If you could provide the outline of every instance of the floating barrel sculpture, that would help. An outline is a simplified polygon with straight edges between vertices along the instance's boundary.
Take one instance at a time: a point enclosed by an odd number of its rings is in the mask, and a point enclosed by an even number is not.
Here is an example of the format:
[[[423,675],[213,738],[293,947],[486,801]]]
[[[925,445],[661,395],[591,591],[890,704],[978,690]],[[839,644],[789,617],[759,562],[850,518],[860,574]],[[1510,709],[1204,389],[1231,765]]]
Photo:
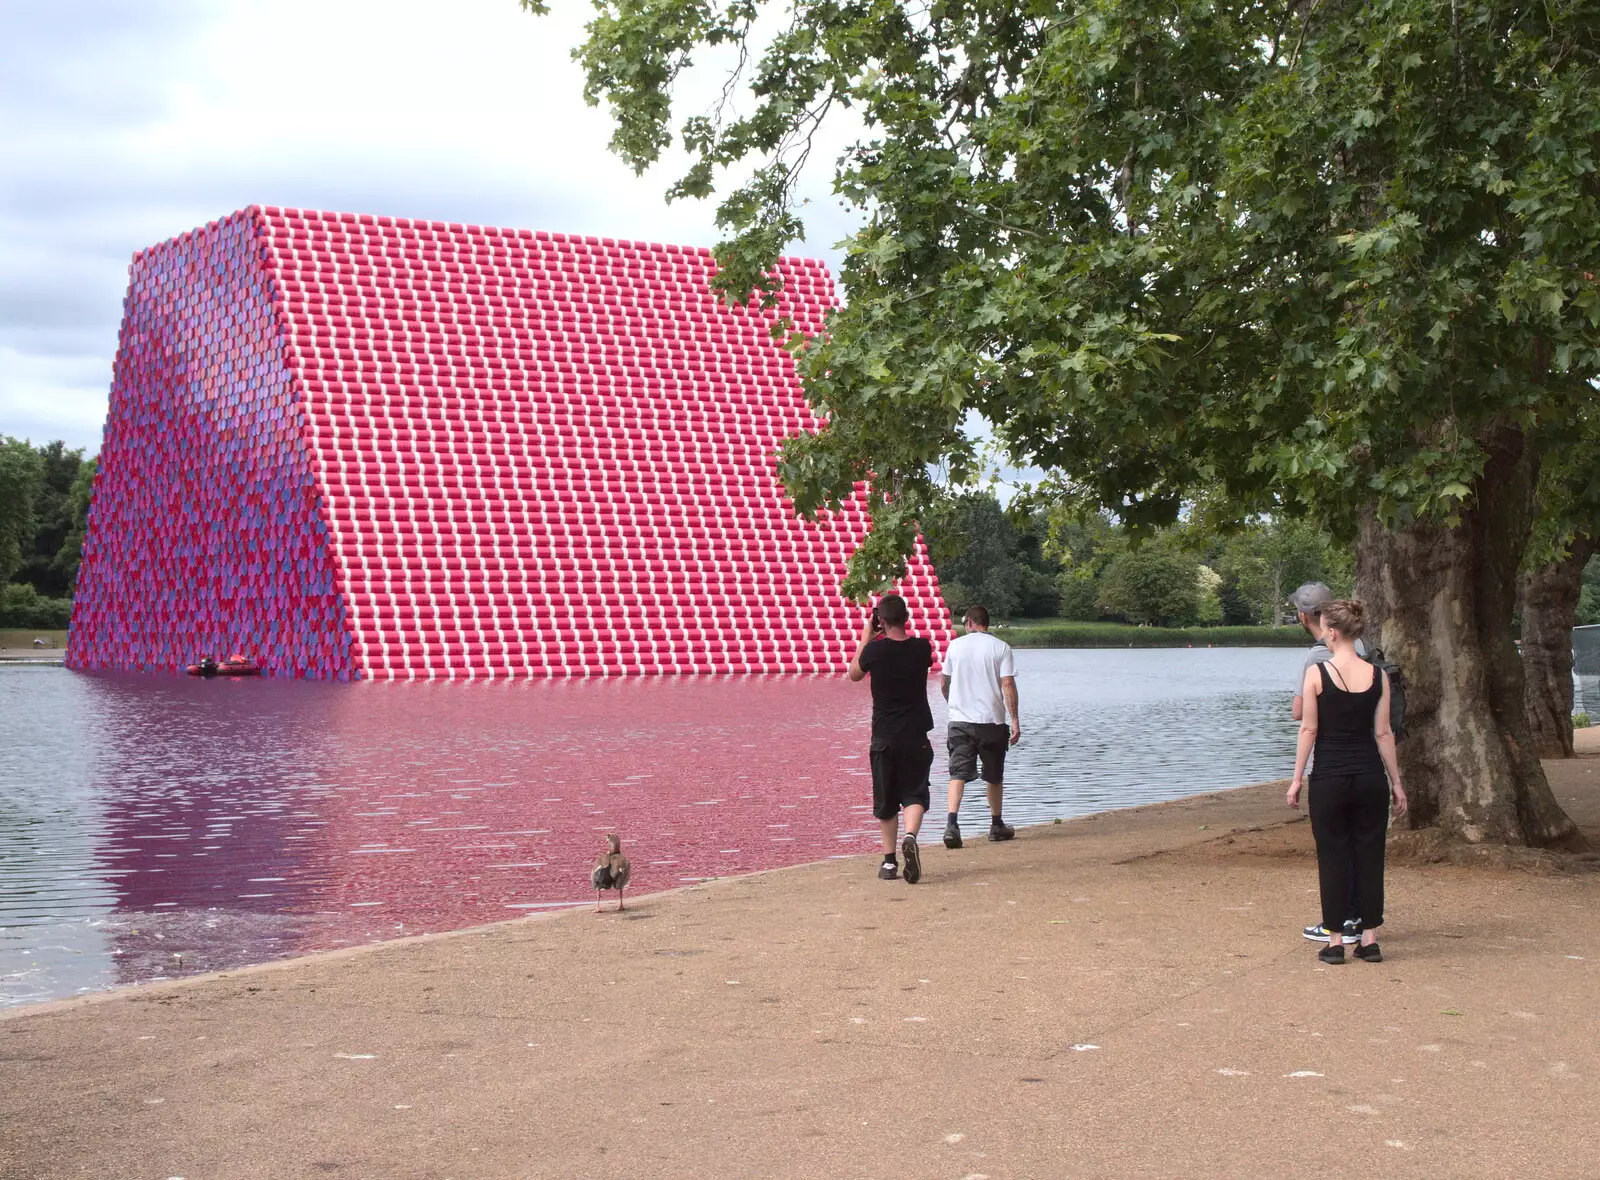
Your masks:
[[[775,474],[774,451],[782,437],[816,426],[789,358],[768,331],[778,316],[816,334],[833,302],[832,279],[819,261],[784,259],[778,308],[723,307],[708,286],[715,264],[703,249],[389,218],[253,207],[135,255],[68,646],[71,667],[177,671],[206,655],[242,652],[269,674],[322,678],[453,678],[841,670],[862,618],[836,589],[867,521],[860,501],[816,524],[796,520]],[[903,583],[915,629],[944,649],[950,625],[921,544]]]

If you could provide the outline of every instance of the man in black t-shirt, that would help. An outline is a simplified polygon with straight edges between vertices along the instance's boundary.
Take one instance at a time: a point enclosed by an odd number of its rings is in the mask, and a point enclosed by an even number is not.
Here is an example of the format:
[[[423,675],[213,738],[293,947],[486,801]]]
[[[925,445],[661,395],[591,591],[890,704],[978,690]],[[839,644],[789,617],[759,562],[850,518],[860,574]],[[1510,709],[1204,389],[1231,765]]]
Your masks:
[[[879,871],[880,879],[894,880],[898,875],[895,847],[900,812],[904,810],[906,833],[901,845],[906,883],[915,884],[922,874],[916,837],[924,814],[930,804],[929,773],[934,753],[927,735],[934,724],[926,693],[932,662],[932,647],[928,639],[909,637],[904,629],[909,615],[903,597],[888,594],[881,599],[864,626],[849,672],[852,682],[870,675],[873,704],[870,762],[873,781],[873,811],[881,826],[884,858]]]

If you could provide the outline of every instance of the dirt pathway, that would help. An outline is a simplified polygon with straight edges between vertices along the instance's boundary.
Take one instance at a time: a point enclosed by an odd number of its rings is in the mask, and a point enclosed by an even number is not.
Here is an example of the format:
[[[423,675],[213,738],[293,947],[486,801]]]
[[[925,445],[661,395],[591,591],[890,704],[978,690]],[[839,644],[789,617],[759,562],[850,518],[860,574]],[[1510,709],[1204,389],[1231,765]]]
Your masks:
[[[826,862],[639,899],[624,916],[566,913],[35,1008],[0,1019],[0,1175],[7,1178],[564,1177],[788,1176],[1004,1178],[1034,1176],[1593,1176],[1600,1173],[1600,950],[1593,946],[1600,877],[1431,866],[1393,869],[1384,963],[1321,967],[1298,931],[1317,911],[1309,831],[1270,785],[1023,831],[1013,844],[928,849],[922,885],[878,882],[871,859]],[[1558,797],[1600,838],[1600,756],[1550,766]]]

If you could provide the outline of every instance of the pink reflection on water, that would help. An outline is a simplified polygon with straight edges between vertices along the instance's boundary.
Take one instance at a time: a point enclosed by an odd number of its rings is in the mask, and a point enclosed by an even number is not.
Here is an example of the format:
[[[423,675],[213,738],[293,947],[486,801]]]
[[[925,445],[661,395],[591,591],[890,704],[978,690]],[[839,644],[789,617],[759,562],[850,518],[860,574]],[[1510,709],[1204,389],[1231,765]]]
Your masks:
[[[117,898],[112,922],[120,982],[209,969],[371,940],[474,925],[564,904],[594,904],[586,877],[608,831],[619,832],[634,866],[630,895],[668,889],[705,879],[869,850],[873,837],[867,757],[869,690],[837,676],[753,676],[469,684],[308,685],[277,682],[152,682],[96,677],[111,717],[99,777],[109,812],[97,859]]]

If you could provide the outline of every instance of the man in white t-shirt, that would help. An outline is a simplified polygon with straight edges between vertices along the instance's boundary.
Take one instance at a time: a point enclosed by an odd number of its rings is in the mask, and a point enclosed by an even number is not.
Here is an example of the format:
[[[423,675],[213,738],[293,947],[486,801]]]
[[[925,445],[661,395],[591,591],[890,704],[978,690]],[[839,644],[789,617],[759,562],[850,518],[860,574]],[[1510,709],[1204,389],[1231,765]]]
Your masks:
[[[988,633],[989,615],[985,606],[968,606],[964,619],[966,633],[951,643],[944,657],[941,691],[949,703],[949,786],[947,824],[943,839],[947,848],[956,849],[963,846],[957,817],[966,784],[978,775],[979,762],[991,813],[990,841],[1012,840],[1015,829],[1002,820],[1003,769],[1008,746],[1020,741],[1020,727],[1013,655],[1010,646]]]

